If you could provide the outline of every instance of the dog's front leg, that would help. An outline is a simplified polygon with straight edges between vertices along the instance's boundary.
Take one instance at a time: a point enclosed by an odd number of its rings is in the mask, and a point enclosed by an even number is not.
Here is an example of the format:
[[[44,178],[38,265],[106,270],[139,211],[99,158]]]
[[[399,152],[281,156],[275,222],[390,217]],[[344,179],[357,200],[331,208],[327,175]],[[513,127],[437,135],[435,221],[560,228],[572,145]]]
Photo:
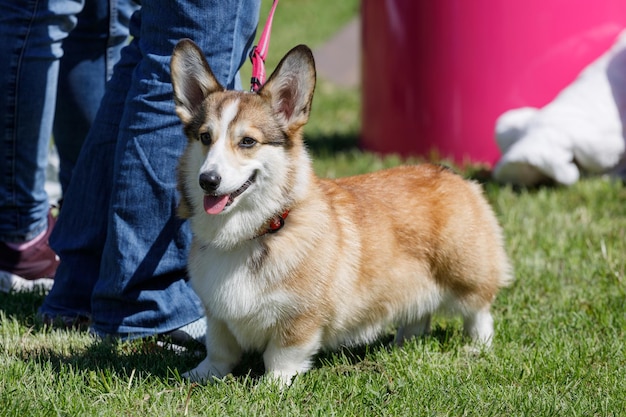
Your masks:
[[[207,325],[206,342],[207,356],[197,367],[183,374],[183,377],[195,382],[209,382],[214,378],[222,378],[232,371],[241,358],[242,350],[239,344],[225,323],[221,321],[212,319],[207,317]]]
[[[313,356],[321,349],[321,330],[319,330],[305,339],[300,335],[297,341],[285,339],[277,337],[272,338],[267,346],[263,356],[266,374],[277,382],[282,387],[289,386],[296,375],[308,371],[311,367]]]

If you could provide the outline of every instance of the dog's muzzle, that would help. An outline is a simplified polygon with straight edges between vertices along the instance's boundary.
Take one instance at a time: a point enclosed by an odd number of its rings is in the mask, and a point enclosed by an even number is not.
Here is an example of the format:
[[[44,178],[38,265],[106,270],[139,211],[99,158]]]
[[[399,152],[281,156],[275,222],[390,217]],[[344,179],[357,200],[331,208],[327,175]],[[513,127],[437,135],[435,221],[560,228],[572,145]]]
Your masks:
[[[215,192],[221,181],[221,177],[212,171],[201,174],[199,180],[201,188],[205,191],[204,201],[203,202],[205,213],[212,215],[221,213],[224,209],[232,204],[235,199],[249,188],[256,181],[256,172],[252,174],[248,180],[239,188],[232,193],[220,195]]]

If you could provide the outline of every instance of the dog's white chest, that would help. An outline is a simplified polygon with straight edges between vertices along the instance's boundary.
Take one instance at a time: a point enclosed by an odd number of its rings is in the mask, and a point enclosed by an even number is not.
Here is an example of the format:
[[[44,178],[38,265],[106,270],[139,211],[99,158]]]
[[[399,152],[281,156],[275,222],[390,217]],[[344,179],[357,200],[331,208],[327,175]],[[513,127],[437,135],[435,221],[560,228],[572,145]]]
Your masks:
[[[235,251],[217,253],[207,249],[197,251],[191,256],[189,266],[192,284],[212,318],[224,321],[231,327],[246,327],[241,329],[242,334],[262,333],[273,326],[282,314],[289,310],[294,304],[293,295],[283,290],[272,289],[268,275],[263,268],[253,268],[246,260],[252,255]]]

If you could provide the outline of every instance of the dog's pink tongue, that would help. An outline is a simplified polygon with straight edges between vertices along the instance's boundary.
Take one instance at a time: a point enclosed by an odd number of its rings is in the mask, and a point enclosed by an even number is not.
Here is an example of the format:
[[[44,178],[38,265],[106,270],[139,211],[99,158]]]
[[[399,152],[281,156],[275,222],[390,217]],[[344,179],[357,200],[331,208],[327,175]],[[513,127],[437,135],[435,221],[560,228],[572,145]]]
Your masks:
[[[204,208],[207,214],[213,215],[221,213],[224,209],[229,199],[229,195],[217,196],[213,196],[205,195],[204,200]]]

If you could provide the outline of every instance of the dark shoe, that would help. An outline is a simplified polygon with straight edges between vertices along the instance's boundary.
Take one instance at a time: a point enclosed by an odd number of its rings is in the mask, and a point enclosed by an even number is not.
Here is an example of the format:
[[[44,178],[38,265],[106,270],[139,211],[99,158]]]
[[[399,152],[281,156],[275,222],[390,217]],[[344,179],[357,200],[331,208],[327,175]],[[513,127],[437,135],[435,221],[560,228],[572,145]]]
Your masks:
[[[49,246],[48,242],[49,236],[55,224],[55,219],[50,213],[48,216],[48,227],[43,238],[36,244],[24,250],[16,250],[7,245],[3,242],[0,242],[0,291],[7,292],[12,290],[17,291],[28,291],[39,287],[45,290],[49,290],[52,286],[55,273],[59,262],[59,258]]]
[[[45,326],[57,329],[69,329],[83,331],[88,331],[92,320],[88,317],[83,315],[71,316],[58,315],[56,316],[51,316],[45,313],[38,316]]]

